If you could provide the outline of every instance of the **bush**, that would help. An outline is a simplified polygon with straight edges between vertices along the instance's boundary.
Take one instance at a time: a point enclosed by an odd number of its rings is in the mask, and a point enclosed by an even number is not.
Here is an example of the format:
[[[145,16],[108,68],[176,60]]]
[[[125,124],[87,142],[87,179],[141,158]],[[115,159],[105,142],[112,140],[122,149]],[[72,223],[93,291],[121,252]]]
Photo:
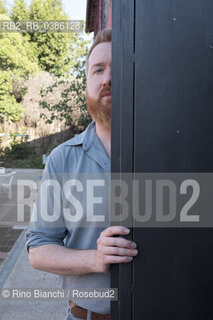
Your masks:
[[[26,143],[14,143],[10,145],[12,146],[5,149],[5,156],[4,154],[5,161],[9,161],[17,159],[24,159],[30,155],[32,154],[32,148]]]
[[[44,165],[42,163],[42,156],[39,156],[35,157],[31,157],[27,159],[19,160],[21,159],[12,160],[6,163],[5,164],[6,167],[20,168],[35,169],[43,169],[44,167]]]

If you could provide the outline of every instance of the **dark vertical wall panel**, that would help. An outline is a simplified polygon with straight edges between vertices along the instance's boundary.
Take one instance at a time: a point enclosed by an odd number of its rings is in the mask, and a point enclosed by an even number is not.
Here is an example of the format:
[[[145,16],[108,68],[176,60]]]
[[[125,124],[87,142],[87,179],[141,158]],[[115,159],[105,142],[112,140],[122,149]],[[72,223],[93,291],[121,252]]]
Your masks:
[[[212,36],[213,24],[212,14],[213,10],[213,0],[149,0],[113,0],[113,63],[112,88],[113,92],[112,115],[112,172],[213,172],[213,138],[212,134],[213,110],[213,40]],[[213,229],[149,228],[140,228],[134,227],[131,235],[141,251],[133,264],[112,267],[112,287],[119,286],[119,304],[112,304],[112,320],[134,319],[153,320],[157,319],[172,320],[194,320],[213,319],[213,312],[211,306],[213,299]]]
[[[134,240],[141,244],[142,250],[140,257],[135,261],[134,266],[135,278],[138,280],[134,282],[134,316],[130,319],[158,320],[156,319],[175,320],[192,320],[213,319],[212,301],[213,297],[213,278],[212,274],[213,262],[212,254],[213,250],[213,238],[211,229],[196,229],[152,228],[154,229],[145,228],[141,229],[137,228],[134,233]]]
[[[213,80],[212,76],[213,66],[213,53],[211,47],[213,24],[212,14],[213,4],[211,0],[142,1],[138,0],[136,6],[136,57],[135,136],[135,172],[213,172],[213,140],[212,136],[213,102]],[[135,261],[134,266],[134,319],[153,320],[157,319],[190,320],[213,319],[213,312],[210,307],[213,299],[213,276],[211,271],[213,267],[213,234],[212,229],[134,228],[134,239],[142,248],[142,252]]]
[[[212,130],[213,100],[212,80],[213,64],[213,49],[211,49],[213,24],[212,13],[213,5],[211,0],[178,0],[172,1],[162,0],[142,1],[137,0],[136,15],[136,109],[135,144],[136,148],[135,171],[156,171],[175,172],[179,171],[204,172],[213,171],[212,158],[213,139],[211,135]]]

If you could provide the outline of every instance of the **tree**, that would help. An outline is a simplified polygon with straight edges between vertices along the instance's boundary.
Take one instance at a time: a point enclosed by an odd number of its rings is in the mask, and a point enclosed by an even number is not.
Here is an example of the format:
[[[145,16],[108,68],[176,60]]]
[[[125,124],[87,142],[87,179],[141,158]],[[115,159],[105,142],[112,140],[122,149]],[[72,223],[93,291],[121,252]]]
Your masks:
[[[4,71],[9,70],[22,77],[25,77],[29,75],[38,71],[38,63],[36,58],[33,52],[33,50],[26,38],[24,38],[21,34],[9,33],[10,34],[4,33],[0,33],[0,69]]]
[[[35,50],[34,51],[37,57],[39,65],[41,69],[54,74],[59,75],[69,72],[70,66],[70,62],[68,57],[69,53],[69,47],[70,42],[73,42],[73,33],[60,33],[38,32],[30,32],[23,35],[28,38],[28,39]],[[15,0],[11,15],[11,20],[41,20],[45,21],[52,20],[68,20],[68,17],[65,13],[63,7],[62,0],[32,0],[28,10],[27,6],[26,8],[25,0]]]
[[[67,20],[68,17],[65,13],[63,9],[63,5],[62,0],[32,0],[31,3],[29,10],[29,18],[32,20],[42,19],[45,20]]]
[[[23,115],[23,109],[16,99],[14,93],[13,82],[17,82],[21,79],[25,79],[30,74],[37,72],[39,69],[37,60],[32,49],[28,40],[20,34],[10,33],[0,33],[0,116],[1,120],[5,116],[12,121],[17,122]],[[9,20],[9,18],[5,15],[0,15],[0,20]],[[20,91],[19,97],[21,93]]]
[[[4,2],[4,4],[2,0],[0,0],[0,14],[6,14],[7,13],[7,9],[5,4],[5,0]]]
[[[44,32],[42,33],[30,33],[30,41],[36,45],[37,54],[39,65],[43,70],[60,75],[61,75],[68,71],[69,67],[66,59],[68,55],[69,49],[69,43],[71,39],[71,35],[67,33],[52,33]],[[63,10],[62,0],[32,0],[29,10],[29,20],[68,20],[67,16]]]
[[[69,58],[70,72],[64,79],[59,78],[53,85],[49,87],[45,90],[41,90],[42,97],[45,97],[48,93],[53,91],[59,84],[69,84],[68,88],[63,91],[61,95],[61,100],[58,104],[52,105],[46,101],[41,101],[40,104],[43,108],[48,109],[51,113],[50,119],[47,119],[46,114],[41,114],[41,117],[46,118],[46,123],[52,123],[53,119],[65,120],[65,125],[72,126],[75,131],[78,132],[84,129],[88,124],[91,120],[90,116],[87,109],[85,96],[86,90],[86,84],[85,63],[88,45],[91,40],[90,38],[86,39],[83,37],[73,33],[72,40],[70,44],[70,54]],[[73,116],[73,111],[78,112],[79,114],[78,122],[74,125]]]
[[[24,91],[20,92],[14,92],[14,82],[16,83],[22,79],[26,79],[31,74],[36,73],[39,69],[60,74],[68,70],[67,64],[69,63],[69,59],[66,59],[68,54],[71,35],[66,34],[34,33],[15,34],[11,33],[5,34],[4,32],[0,37],[0,118],[6,117],[13,121],[17,121],[23,116],[23,109],[18,102],[17,97],[21,97]],[[62,0],[32,0],[30,7],[28,9],[24,0],[15,0],[10,17],[13,21],[22,20],[41,20],[68,19],[63,11]],[[6,15],[0,17],[1,20],[10,20]],[[0,8],[3,8],[1,0],[0,1]],[[20,86],[15,86],[17,89]]]
[[[28,20],[29,18],[29,13],[24,0],[15,0],[14,3],[10,17],[13,21],[24,20]]]
[[[90,120],[86,107],[85,94],[85,87],[86,79],[84,69],[86,47],[89,42],[83,37],[73,33],[54,33],[40,32],[30,33],[23,34],[9,34],[5,37],[0,37],[0,68],[5,71],[11,70],[13,75],[18,75],[23,78],[32,73],[36,72],[36,67],[54,74],[58,78],[53,87],[46,90],[46,94],[50,91],[59,83],[70,83],[70,78],[73,79],[69,88],[63,92],[61,102],[57,105],[51,106],[43,102],[43,107],[52,111],[52,115],[51,119],[58,118],[66,118],[66,124],[70,125],[73,124],[72,113],[73,108],[79,108],[81,115],[78,122],[84,125]],[[27,18],[31,20],[69,20],[63,10],[62,0],[32,0],[28,9],[24,0],[15,0],[11,15],[12,20],[22,20]]]
[[[0,33],[0,70],[7,71],[5,70],[13,71],[13,73],[22,77],[26,77],[28,75],[38,71],[38,62],[33,48],[30,44],[27,38],[22,36],[22,34],[18,33]],[[9,20],[9,18],[5,15],[0,15],[0,20]]]

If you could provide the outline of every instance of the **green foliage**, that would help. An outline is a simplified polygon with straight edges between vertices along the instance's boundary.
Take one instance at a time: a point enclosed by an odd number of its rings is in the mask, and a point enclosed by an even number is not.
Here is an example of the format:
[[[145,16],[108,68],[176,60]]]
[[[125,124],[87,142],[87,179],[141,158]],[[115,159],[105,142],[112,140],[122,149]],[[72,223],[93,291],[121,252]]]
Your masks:
[[[43,169],[44,167],[43,163],[42,162],[42,155],[33,155],[33,150],[31,146],[27,143],[25,142],[19,143],[16,139],[11,145],[4,150],[0,150],[1,156],[1,160],[5,161],[4,165],[8,167],[27,168]]]
[[[3,97],[5,94],[13,92],[12,91],[12,84],[11,73],[10,71],[6,72],[8,71],[0,71],[0,97]]]
[[[16,74],[22,76],[20,77],[25,77],[39,70],[36,59],[33,54],[33,51],[29,43],[26,38],[25,38],[20,34],[10,33],[12,34],[0,34],[0,69],[5,71],[6,70],[12,70]]]
[[[10,145],[10,147],[8,147],[3,151],[5,152],[4,159],[5,161],[9,161],[19,159],[24,159],[31,154],[32,154],[32,148],[25,142],[19,142],[18,139],[14,138],[13,142]]]
[[[16,79],[14,76],[13,81],[13,90],[12,92],[17,102],[21,102],[25,94],[27,93],[28,89],[25,84],[24,81],[25,80]]]
[[[24,111],[24,110],[17,102],[13,96],[11,96],[7,95],[0,99],[0,118],[4,118],[5,115],[10,121],[17,122],[23,117]]]
[[[69,52],[69,43],[73,41],[73,37],[72,34],[66,33],[56,33],[34,32],[35,33],[28,32],[30,33],[25,33],[23,38],[27,39],[30,45],[33,50],[33,55],[38,62],[40,69],[56,74],[61,75],[69,71],[68,59],[67,59]],[[62,0],[31,0],[30,8],[27,8],[24,0],[15,0],[10,19],[15,20],[68,20],[67,16],[64,12]]]
[[[42,156],[39,156],[35,157],[31,157],[27,159],[26,158],[24,165],[23,163],[21,164],[25,166],[23,166],[23,168],[27,168],[42,169],[44,168],[44,166],[42,162]]]
[[[34,55],[33,49],[32,49],[28,40],[20,34],[10,33],[12,34],[0,33],[0,119],[4,118],[4,116],[11,120],[15,122],[19,121],[23,115],[23,109],[21,105],[17,102],[16,96],[14,93],[13,82],[17,82],[25,78],[30,74],[37,72],[39,70],[37,61]],[[24,94],[24,89],[22,86],[19,93],[16,89],[17,96],[20,97]],[[0,15],[0,20],[9,20],[9,18],[5,15]]]
[[[40,104],[43,108],[48,109],[51,113],[51,117],[47,119],[46,115],[42,113],[40,117],[46,118],[46,123],[52,123],[53,119],[65,120],[65,124],[68,126],[72,126],[75,132],[78,132],[82,130],[88,125],[91,120],[90,116],[87,109],[86,102],[86,84],[85,63],[87,51],[89,40],[86,40],[81,37],[74,34],[73,37],[73,41],[70,45],[70,57],[69,61],[70,69],[70,73],[67,77],[63,79],[59,78],[54,84],[46,89],[41,89],[41,96],[44,97],[50,92],[53,92],[54,88],[61,84],[67,84],[69,87],[62,92],[60,102],[54,105],[51,105],[45,101],[41,101]],[[73,111],[77,109],[81,115],[78,119],[78,123],[74,127],[73,116]]]
[[[79,125],[85,127],[90,120],[86,107],[85,94],[85,86],[86,80],[84,71],[85,59],[85,52],[89,41],[78,34],[70,33],[38,33],[15,34],[0,34],[0,92],[2,93],[0,97],[0,118],[6,116],[13,121],[18,121],[22,115],[23,111],[18,103],[22,98],[26,88],[19,86],[18,82],[41,69],[53,73],[58,79],[53,87],[46,90],[43,94],[44,95],[53,89],[59,83],[70,83],[70,79],[73,79],[69,87],[62,94],[62,99],[59,104],[50,107],[47,103],[43,102],[43,107],[52,111],[52,117],[46,121],[51,122],[54,118],[65,119],[67,125],[73,125],[72,113],[73,107],[77,107],[81,111],[81,115],[79,119]],[[12,9],[10,18],[14,20],[68,20],[63,8],[62,0],[32,0],[29,9],[26,5],[25,0],[15,0],[14,5]],[[5,15],[0,15],[1,20],[10,19]],[[61,79],[63,74],[64,80]]]
[[[32,0],[31,3],[29,11],[29,16],[30,20],[37,20],[41,19],[46,20],[54,20],[67,19],[67,15],[64,13],[62,0]]]
[[[29,13],[24,0],[15,0],[14,3],[10,17],[13,21],[24,20],[28,20],[29,18]]]
[[[39,169],[43,169],[44,167],[43,163],[42,162],[42,156],[32,157],[32,156],[26,159],[15,159],[8,162],[3,165],[7,167],[20,168]]]
[[[72,34],[66,33],[50,33],[40,32],[30,33],[30,32],[25,34],[25,38],[27,34],[27,40],[29,40],[34,49],[34,56],[36,56],[38,61],[39,67],[43,70],[60,75],[64,74],[64,73],[69,71],[68,59],[67,59],[69,51],[69,43],[73,41],[73,37]],[[35,20],[68,20],[67,16],[64,12],[63,7],[62,0],[31,0],[31,4],[28,10],[24,0],[15,0],[11,15],[11,20],[28,20],[26,19]]]
[[[61,75],[68,71],[69,67],[66,62],[66,58],[68,54],[68,36],[67,34],[41,33],[33,33],[30,40],[37,44],[37,54],[40,67],[44,70],[48,72],[55,73]]]
[[[11,147],[12,148],[6,148],[5,151],[5,158],[8,159],[12,160],[17,159],[24,159],[32,152],[30,148],[28,147],[26,143],[13,143]]]
[[[67,58],[69,50],[69,43],[71,40],[71,34],[65,33],[47,33],[30,33],[30,41],[36,45],[36,49],[39,65],[43,70],[60,75],[61,75],[68,71],[69,67],[67,62]],[[32,20],[69,20],[63,10],[62,0],[32,0],[29,10],[29,18]]]
[[[3,3],[3,0],[0,0],[0,14],[6,14],[7,13],[7,9],[5,4],[5,0]]]
[[[23,127],[19,129],[19,132],[10,132],[10,137],[12,137],[13,141],[11,142],[9,147],[5,148],[4,150],[0,148],[0,154],[1,160],[5,162],[4,165],[8,167],[27,168],[44,168],[44,165],[42,163],[42,156],[40,148],[37,153],[34,147],[27,141],[28,139],[28,135],[24,135],[27,129]],[[24,136],[17,136],[21,133]]]
[[[10,71],[1,71],[0,69],[0,119],[5,117],[3,116],[5,116],[12,121],[15,122],[19,121],[22,117],[24,112],[23,108],[17,102],[14,96],[12,96],[12,89],[13,91],[12,84],[12,72]]]

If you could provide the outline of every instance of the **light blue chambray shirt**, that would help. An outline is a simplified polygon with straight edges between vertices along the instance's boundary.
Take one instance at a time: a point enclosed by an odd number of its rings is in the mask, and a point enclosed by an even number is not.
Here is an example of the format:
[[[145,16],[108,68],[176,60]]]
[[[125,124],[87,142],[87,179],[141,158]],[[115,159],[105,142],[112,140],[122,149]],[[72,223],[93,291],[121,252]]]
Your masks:
[[[68,178],[79,175],[83,173],[87,178],[87,174],[104,174],[110,172],[110,158],[96,133],[95,126],[95,122],[91,122],[85,131],[55,148],[51,153],[46,164],[42,180],[49,179],[55,179],[62,187]],[[47,226],[40,221],[40,217],[42,212],[41,207],[41,201],[43,194],[40,190],[37,196],[35,209],[38,220],[38,223],[31,223],[26,235],[27,245],[27,249],[49,244],[56,244],[75,249],[97,249],[97,240],[102,230],[109,225],[107,221],[105,226],[100,228],[99,224],[93,223],[86,227],[83,221],[73,224],[68,221],[65,221],[61,209],[70,207],[70,203],[67,198],[58,193],[56,202],[62,204],[59,208],[60,216],[57,223],[51,227]],[[110,288],[110,274],[96,273],[92,273],[78,276],[61,276],[62,284],[62,288],[77,289],[85,289]],[[82,307],[93,312],[104,313],[110,313],[110,304],[109,300],[85,299],[73,299],[72,300]],[[51,195],[47,199],[47,207],[50,208],[53,206],[54,200]],[[107,200],[105,203],[105,214],[107,215],[108,209]],[[83,192],[81,201],[85,201]]]

